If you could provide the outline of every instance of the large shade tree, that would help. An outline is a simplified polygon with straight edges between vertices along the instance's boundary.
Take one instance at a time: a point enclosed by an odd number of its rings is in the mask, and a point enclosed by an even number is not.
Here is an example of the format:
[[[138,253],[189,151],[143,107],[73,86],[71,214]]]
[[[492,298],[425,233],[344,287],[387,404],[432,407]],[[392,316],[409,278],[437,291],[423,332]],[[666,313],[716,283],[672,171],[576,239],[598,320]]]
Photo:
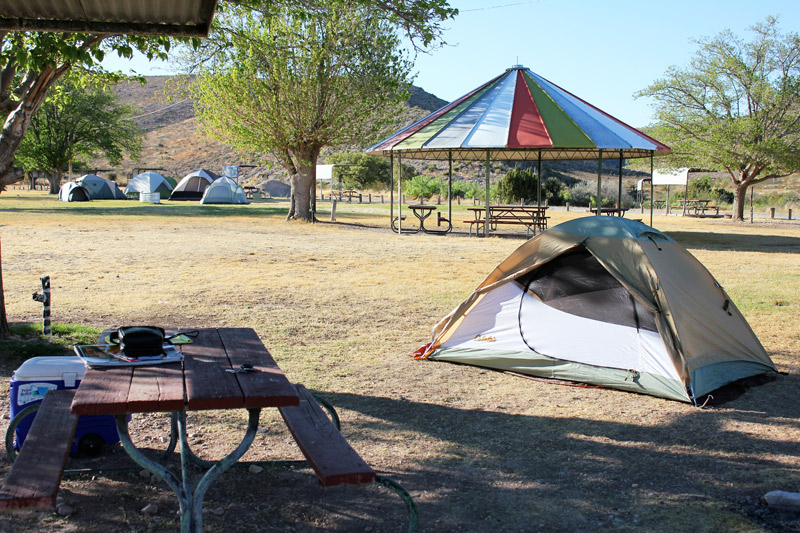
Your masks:
[[[753,39],[746,41],[727,30],[714,37],[699,40],[699,48],[688,67],[671,67],[662,78],[637,94],[653,98],[657,119],[654,135],[671,146],[675,165],[719,169],[728,172],[734,189],[733,220],[743,220],[747,188],[768,179],[785,177],[800,170],[800,36],[795,32],[782,33],[774,17],[752,27]]]
[[[290,176],[291,202],[287,219],[313,220],[315,192],[315,166],[322,149],[329,146],[363,144],[381,135],[392,125],[406,99],[410,66],[400,48],[400,39],[396,28],[382,13],[371,8],[338,1],[315,2],[316,8],[301,14],[292,9],[273,10],[268,16],[248,9],[228,10],[224,24],[231,46],[218,52],[200,71],[193,87],[198,117],[209,133],[244,152],[259,156],[266,162],[269,155],[282,166]]]
[[[58,193],[64,170],[70,164],[87,162],[90,157],[103,156],[113,165],[119,165],[125,153],[135,159],[140,154],[144,133],[131,118],[135,109],[130,106],[120,105],[114,92],[104,81],[94,76],[79,76],[74,73],[66,76],[50,90],[47,98],[39,111],[34,117],[17,153],[16,161],[27,171],[36,170],[44,171],[49,179],[51,195]]]

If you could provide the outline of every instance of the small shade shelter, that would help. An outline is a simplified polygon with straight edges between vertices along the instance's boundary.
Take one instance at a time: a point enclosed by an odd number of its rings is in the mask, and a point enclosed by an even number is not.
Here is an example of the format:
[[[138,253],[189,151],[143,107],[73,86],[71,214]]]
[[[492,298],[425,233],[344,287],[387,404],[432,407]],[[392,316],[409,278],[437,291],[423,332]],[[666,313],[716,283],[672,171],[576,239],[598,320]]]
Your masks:
[[[491,160],[518,161],[536,161],[541,177],[541,162],[548,160],[598,160],[598,199],[602,180],[602,159],[620,159],[619,188],[621,198],[622,159],[649,157],[670,154],[669,147],[637,130],[521,65],[515,65],[486,83],[372,146],[366,151],[396,158],[449,160],[452,183],[452,159],[477,159],[486,161],[486,196],[488,201]]]

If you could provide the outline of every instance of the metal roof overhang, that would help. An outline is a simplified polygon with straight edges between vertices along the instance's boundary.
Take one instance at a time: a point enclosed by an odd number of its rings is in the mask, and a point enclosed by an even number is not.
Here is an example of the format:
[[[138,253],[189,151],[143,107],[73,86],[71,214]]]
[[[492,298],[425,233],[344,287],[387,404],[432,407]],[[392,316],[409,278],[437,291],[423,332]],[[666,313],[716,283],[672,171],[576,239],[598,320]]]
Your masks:
[[[648,158],[652,156],[667,155],[670,151],[657,151],[634,148],[622,149],[609,148],[600,150],[596,149],[577,148],[573,149],[567,148],[545,148],[541,149],[531,148],[480,148],[426,149],[416,149],[382,150],[370,152],[388,157],[392,155],[399,155],[403,158],[427,160],[447,160],[451,157],[455,160],[485,160],[488,155],[492,161],[536,161],[541,156],[542,161],[565,160],[596,160],[602,152],[603,157],[608,159],[619,158],[621,153],[623,158],[627,159],[636,158]]]
[[[39,31],[114,34],[128,34],[197,37],[207,37],[218,0],[0,0],[0,31]]]

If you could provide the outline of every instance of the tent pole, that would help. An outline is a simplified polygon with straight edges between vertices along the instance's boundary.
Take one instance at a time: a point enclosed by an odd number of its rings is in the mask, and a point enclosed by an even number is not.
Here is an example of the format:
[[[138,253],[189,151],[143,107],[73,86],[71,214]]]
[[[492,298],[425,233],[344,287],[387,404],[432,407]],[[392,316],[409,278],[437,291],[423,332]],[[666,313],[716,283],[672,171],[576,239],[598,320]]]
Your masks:
[[[398,231],[398,235],[402,235],[402,190],[401,186],[402,180],[402,158],[400,153],[398,153],[398,166],[399,170],[398,175],[398,225],[397,223]]]
[[[598,150],[598,181],[597,185],[596,206],[596,216],[601,216],[601,190],[602,168],[602,150]]]
[[[449,171],[448,178],[448,220],[452,223],[452,167],[452,151],[449,151],[448,154]]]
[[[540,149],[538,153],[537,174],[537,180],[538,184],[537,191],[537,207],[541,208],[541,196],[542,174],[541,176],[542,168],[542,153]]]
[[[650,190],[651,194],[650,196],[651,200],[650,215],[650,226],[653,227],[653,223],[654,195],[653,197],[654,191],[653,179],[654,169],[654,157],[651,151],[650,163],[651,161],[650,170]]]
[[[620,209],[622,208],[622,201],[621,203],[622,195],[622,189],[623,167],[623,152],[624,151],[620,150],[619,157],[619,172],[618,195],[618,203],[617,208]]]
[[[395,172],[393,152],[390,152],[390,228],[394,218],[393,214],[394,208],[393,202],[394,200],[394,176]],[[332,194],[332,188],[331,191]]]
[[[489,210],[490,188],[490,154],[487,150],[486,157],[486,166],[485,171],[486,175],[485,194],[485,208],[484,231],[484,236],[487,237],[488,235],[489,219]]]

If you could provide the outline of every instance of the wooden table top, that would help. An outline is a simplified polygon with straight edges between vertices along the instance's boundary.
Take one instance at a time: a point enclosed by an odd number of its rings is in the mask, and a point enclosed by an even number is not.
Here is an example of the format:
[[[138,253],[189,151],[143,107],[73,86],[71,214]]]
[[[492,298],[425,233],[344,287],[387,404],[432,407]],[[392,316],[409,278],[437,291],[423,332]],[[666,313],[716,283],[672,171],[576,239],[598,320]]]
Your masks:
[[[294,387],[288,380],[254,331],[249,328],[198,329],[199,333],[193,343],[180,346],[184,358],[184,362],[150,366],[88,369],[73,399],[71,411],[79,415],[106,415],[142,412],[272,407],[299,405],[299,397]],[[243,373],[228,373],[226,369],[237,368],[246,363],[251,364],[256,371]]]

